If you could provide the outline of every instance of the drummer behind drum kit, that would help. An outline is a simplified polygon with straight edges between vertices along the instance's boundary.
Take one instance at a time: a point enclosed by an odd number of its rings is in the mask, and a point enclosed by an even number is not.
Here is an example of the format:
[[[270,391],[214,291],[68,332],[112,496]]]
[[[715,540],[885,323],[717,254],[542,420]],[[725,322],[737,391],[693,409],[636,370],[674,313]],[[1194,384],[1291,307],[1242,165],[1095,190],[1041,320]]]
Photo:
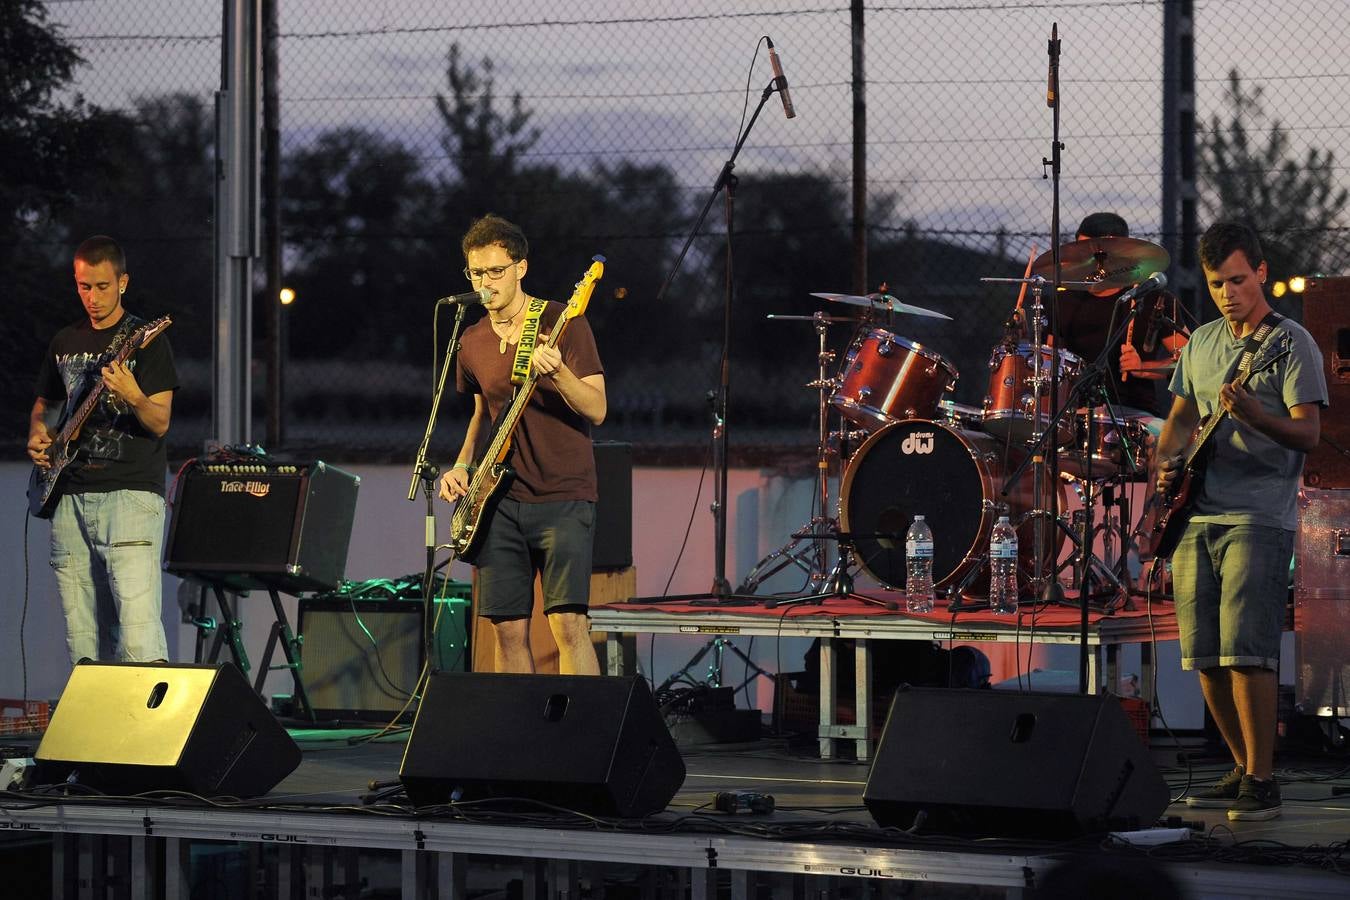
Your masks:
[[[862,317],[769,315],[769,319],[813,322],[819,337],[819,378],[807,386],[819,391],[818,508],[822,513],[757,564],[737,591],[753,592],[765,578],[794,563],[809,574],[812,596],[773,601],[778,605],[852,594],[851,569],[859,568],[885,587],[902,591],[906,580],[905,533],[915,515],[924,515],[936,535],[933,571],[934,586],[953,600],[953,609],[988,592],[988,537],[998,515],[1009,515],[1018,527],[1022,589],[1038,596],[1045,582],[1056,577],[1056,563],[1068,535],[1081,550],[1085,541],[1038,503],[1036,484],[1054,484],[1061,500],[1068,483],[1090,504],[1117,482],[1146,480],[1146,433],[1142,425],[1103,409],[1078,409],[1061,416],[1085,363],[1076,355],[1041,341],[1040,275],[1026,279],[987,279],[1033,284],[1032,341],[1021,341],[1011,334],[990,353],[988,390],[980,409],[946,399],[960,376],[955,366],[938,351],[874,323],[880,312],[952,319],[942,313],[904,303],[884,292],[862,296],[827,293],[812,294],[833,303],[863,307]],[[1093,265],[1064,264],[1064,286],[1116,291],[1145,279],[1139,270],[1166,267],[1166,250],[1130,238],[1105,238],[1061,247],[1065,259],[1087,258]],[[1064,471],[1057,480],[1020,475],[1028,463],[1040,464],[1040,452],[1028,459],[1051,423]],[[827,373],[835,355],[826,348],[826,329],[844,322],[856,326],[836,374]],[[829,517],[829,458],[840,458],[837,519]],[[1120,592],[1127,591],[1105,563],[1091,559]],[[831,407],[843,417],[841,431],[829,431],[828,416]],[[834,570],[825,572],[829,543],[839,542]],[[1029,273],[1042,270],[1048,254],[1029,266]],[[1051,397],[1052,367],[1058,367],[1057,388]]]

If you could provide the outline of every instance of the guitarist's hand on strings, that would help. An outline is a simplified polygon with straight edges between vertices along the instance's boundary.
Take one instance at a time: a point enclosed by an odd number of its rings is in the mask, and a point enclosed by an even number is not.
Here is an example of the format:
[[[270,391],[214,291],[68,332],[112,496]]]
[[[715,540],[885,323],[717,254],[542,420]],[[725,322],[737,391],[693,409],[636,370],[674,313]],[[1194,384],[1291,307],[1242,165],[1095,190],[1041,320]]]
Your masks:
[[[1167,494],[1182,468],[1185,460],[1184,453],[1175,456],[1165,457],[1158,460],[1155,475],[1155,487],[1159,494]]]
[[[470,478],[470,471],[465,463],[456,463],[452,468],[442,474],[439,487],[439,498],[448,501],[453,501],[467,494]]]
[[[46,451],[53,441],[49,432],[44,429],[31,433],[27,445],[27,451],[34,464],[41,468],[49,468],[51,464],[47,456]]]

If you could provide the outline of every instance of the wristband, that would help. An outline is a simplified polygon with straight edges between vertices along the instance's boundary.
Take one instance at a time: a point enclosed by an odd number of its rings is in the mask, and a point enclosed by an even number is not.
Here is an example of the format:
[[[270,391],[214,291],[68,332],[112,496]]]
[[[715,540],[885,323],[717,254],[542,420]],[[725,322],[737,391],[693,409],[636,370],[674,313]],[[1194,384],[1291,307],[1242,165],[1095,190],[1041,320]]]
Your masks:
[[[469,464],[461,462],[457,462],[451,466],[452,471],[461,468],[467,471],[472,471],[472,468]]]

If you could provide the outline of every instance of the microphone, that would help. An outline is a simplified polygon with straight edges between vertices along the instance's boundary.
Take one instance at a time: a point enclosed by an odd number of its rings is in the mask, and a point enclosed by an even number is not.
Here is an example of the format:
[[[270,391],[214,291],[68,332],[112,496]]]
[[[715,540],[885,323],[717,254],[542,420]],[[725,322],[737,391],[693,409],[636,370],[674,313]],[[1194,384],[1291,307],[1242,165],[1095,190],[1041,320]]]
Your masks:
[[[1048,108],[1053,108],[1057,106],[1058,83],[1058,72],[1060,52],[1060,41],[1057,35],[1057,23],[1053,23],[1048,45],[1049,66],[1048,71],[1046,101]]]
[[[1115,302],[1120,303],[1127,300],[1132,300],[1139,296],[1166,286],[1167,278],[1163,272],[1154,272],[1154,273],[1130,289],[1121,294],[1116,298]]]
[[[485,287],[478,290],[439,298],[435,301],[437,305],[446,304],[452,305],[463,304],[484,304],[491,299],[492,291]]]
[[[787,81],[773,43],[771,39],[766,36],[767,51],[774,77],[775,83],[781,96],[786,118],[790,119],[795,117],[795,110],[791,100]]]

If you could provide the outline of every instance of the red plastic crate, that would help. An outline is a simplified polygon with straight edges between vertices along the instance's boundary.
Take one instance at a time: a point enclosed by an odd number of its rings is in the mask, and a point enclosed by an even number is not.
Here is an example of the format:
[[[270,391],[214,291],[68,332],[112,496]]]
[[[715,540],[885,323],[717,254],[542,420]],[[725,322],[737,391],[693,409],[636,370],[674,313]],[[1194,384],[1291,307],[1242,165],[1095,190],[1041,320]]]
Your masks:
[[[49,722],[49,704],[45,701],[21,700],[0,698],[0,736],[31,734],[44,732]]]
[[[1149,739],[1151,720],[1151,708],[1148,702],[1140,698],[1119,697],[1119,702],[1135,729],[1142,743],[1145,747],[1149,746]]]

